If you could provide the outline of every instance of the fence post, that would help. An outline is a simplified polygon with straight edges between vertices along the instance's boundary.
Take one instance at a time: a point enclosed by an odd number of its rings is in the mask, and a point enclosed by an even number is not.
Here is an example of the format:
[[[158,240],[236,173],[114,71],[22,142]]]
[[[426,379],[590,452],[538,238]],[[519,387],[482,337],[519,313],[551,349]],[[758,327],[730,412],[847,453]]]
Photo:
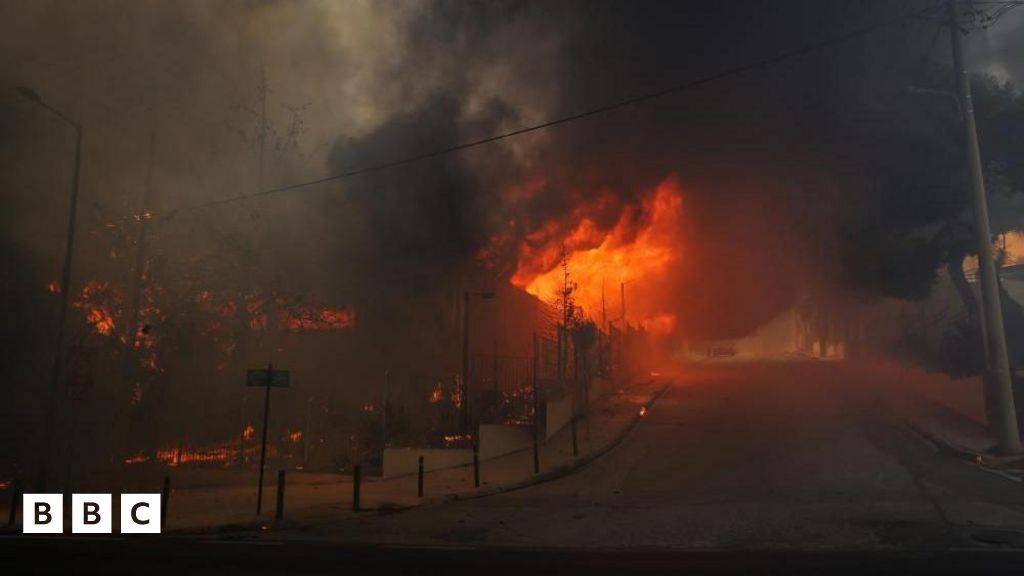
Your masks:
[[[479,454],[479,450],[476,441],[474,441],[473,448],[473,457],[474,479],[474,487],[479,489],[480,483],[480,477]]]
[[[533,466],[535,474],[539,473],[540,468],[539,457],[539,409],[538,386],[539,352],[539,343],[537,333],[533,332],[533,363],[532,386],[533,416]]]
[[[421,454],[418,459],[418,475],[417,494],[419,498],[423,498],[424,488],[424,458]]]
[[[574,458],[578,456],[578,450],[577,427],[577,419],[574,415],[571,420],[571,430],[572,452]]]
[[[169,497],[171,486],[171,479],[169,474],[164,477],[161,495],[161,514],[160,518],[161,524],[161,530],[166,526],[168,511]]]
[[[8,523],[8,527],[12,527],[15,525],[18,506],[22,489],[21,480],[19,479],[15,479],[12,486],[12,490],[9,513]]]
[[[360,512],[360,493],[361,471],[360,465],[356,465],[353,470],[353,485],[352,508],[354,512]]]
[[[276,513],[275,516],[276,520],[282,520],[284,515],[285,486],[286,474],[285,470],[279,470],[278,474],[277,487]]]

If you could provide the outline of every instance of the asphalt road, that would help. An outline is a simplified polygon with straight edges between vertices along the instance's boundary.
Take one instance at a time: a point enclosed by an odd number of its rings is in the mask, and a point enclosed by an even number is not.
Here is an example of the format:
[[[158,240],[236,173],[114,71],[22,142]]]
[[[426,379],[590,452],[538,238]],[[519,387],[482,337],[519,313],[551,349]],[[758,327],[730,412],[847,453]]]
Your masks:
[[[349,520],[314,525],[273,527],[258,534],[234,533],[186,539],[80,541],[7,539],[0,544],[26,558],[51,549],[51,560],[87,559],[102,555],[159,559],[155,567],[190,566],[187,573],[324,573],[346,565],[359,573],[568,573],[858,573],[894,570],[904,573],[1024,573],[1024,486],[934,451],[905,427],[886,401],[888,383],[839,363],[710,364],[683,374],[617,448],[568,477],[509,493],[385,515],[371,514]]]
[[[302,533],[303,537],[395,544],[552,547],[612,549],[634,547],[670,549],[759,549],[944,548],[977,546],[980,529],[1016,530],[1024,527],[1024,487],[935,452],[892,415],[885,398],[887,384],[839,363],[790,363],[706,365],[686,374],[664,394],[645,419],[616,449],[567,478],[503,495],[320,526]]]

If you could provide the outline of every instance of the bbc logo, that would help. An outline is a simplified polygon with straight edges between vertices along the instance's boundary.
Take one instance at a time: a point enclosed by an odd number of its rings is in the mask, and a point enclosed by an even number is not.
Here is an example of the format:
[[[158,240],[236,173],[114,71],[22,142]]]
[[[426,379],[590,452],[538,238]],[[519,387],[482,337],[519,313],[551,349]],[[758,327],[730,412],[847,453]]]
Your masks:
[[[113,527],[113,500],[111,494],[71,494],[71,532],[77,534],[111,534]],[[64,498],[62,494],[51,493],[47,494],[23,494],[23,534],[62,534],[64,530]],[[161,494],[120,494],[120,534],[158,534],[161,530]]]

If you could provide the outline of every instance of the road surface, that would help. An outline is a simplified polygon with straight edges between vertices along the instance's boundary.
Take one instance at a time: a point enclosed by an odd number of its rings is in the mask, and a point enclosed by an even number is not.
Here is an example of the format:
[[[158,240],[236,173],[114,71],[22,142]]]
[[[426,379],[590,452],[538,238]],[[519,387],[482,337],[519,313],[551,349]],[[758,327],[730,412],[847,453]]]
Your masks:
[[[380,558],[382,562],[443,563],[457,570],[490,549],[515,559],[489,566],[491,572],[529,565],[620,572],[626,567],[655,571],[691,566],[723,574],[755,567],[757,561],[787,561],[795,573],[820,573],[822,562],[862,560],[861,569],[880,561],[906,561],[910,567],[984,566],[986,574],[1023,565],[1019,547],[1024,545],[1024,486],[935,451],[905,426],[887,402],[889,383],[840,363],[817,362],[708,364],[683,373],[625,439],[609,453],[568,477],[501,495],[304,526],[272,527],[258,534],[236,533],[206,536],[205,549],[212,559],[220,547],[256,550],[269,559],[260,566],[273,566],[272,558],[304,557],[315,563],[338,554]],[[158,545],[181,547],[171,557],[188,557],[200,545],[168,540]],[[754,555],[727,553],[754,550]]]
[[[501,545],[582,548],[746,549],[787,547],[806,549],[891,548],[938,548],[974,546],[998,533],[1012,540],[1014,531],[1024,528],[1024,486],[934,451],[904,425],[886,402],[886,382],[870,382],[871,376],[837,362],[709,364],[683,374],[651,410],[643,422],[613,451],[567,478],[506,494],[303,530],[303,537],[409,545]]]

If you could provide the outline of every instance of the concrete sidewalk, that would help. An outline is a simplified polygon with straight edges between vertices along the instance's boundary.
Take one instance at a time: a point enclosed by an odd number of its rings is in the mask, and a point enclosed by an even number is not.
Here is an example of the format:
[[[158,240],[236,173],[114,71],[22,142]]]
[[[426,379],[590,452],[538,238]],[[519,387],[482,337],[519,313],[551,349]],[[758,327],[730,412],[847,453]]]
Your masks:
[[[928,374],[918,369],[888,366],[880,368],[881,377],[894,379],[899,394],[890,394],[890,401],[909,428],[936,451],[950,455],[968,463],[1016,482],[1024,482],[1024,456],[1001,456],[997,452],[998,441],[986,426],[980,378],[952,379],[942,374]]]

